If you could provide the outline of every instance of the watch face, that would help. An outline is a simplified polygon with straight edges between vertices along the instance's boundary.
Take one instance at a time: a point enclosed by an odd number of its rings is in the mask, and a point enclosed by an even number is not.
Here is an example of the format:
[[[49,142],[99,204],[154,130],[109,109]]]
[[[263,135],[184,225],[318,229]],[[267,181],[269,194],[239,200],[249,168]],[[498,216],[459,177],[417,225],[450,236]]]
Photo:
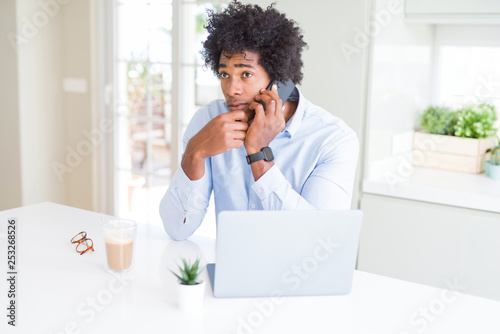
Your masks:
[[[267,161],[273,161],[274,157],[272,151],[270,147],[266,147],[262,149],[262,150],[265,156],[264,160]]]

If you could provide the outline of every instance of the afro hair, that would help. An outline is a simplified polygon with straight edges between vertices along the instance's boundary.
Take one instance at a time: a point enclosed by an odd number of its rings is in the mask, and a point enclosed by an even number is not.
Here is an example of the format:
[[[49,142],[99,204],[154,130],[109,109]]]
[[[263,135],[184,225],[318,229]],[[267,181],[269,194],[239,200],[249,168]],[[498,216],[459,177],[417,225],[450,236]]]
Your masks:
[[[303,36],[295,21],[288,19],[274,8],[274,3],[264,10],[258,5],[245,5],[235,0],[226,8],[219,13],[209,10],[206,28],[209,34],[201,52],[206,66],[211,68],[218,77],[219,62],[222,53],[226,55],[238,52],[244,54],[245,50],[259,53],[259,62],[264,68],[270,77],[274,80],[283,82],[290,78],[296,85],[300,83],[303,77],[302,71],[303,63],[301,57],[302,51],[307,45],[303,40]]]

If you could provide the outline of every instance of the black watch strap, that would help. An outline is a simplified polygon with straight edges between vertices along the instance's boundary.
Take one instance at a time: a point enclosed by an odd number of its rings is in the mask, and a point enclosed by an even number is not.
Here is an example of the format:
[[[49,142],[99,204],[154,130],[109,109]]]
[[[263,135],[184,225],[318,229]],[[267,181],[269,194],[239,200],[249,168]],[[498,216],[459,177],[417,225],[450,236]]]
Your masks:
[[[249,164],[262,160],[269,161],[273,161],[274,157],[272,151],[270,147],[263,147],[260,152],[246,156],[247,162]]]

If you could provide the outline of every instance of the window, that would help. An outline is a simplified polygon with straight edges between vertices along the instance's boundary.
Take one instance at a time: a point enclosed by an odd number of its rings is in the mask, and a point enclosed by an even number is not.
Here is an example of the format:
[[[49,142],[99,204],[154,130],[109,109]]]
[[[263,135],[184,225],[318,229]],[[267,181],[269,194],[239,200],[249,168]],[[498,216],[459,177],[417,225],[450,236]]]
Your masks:
[[[457,109],[466,105],[484,102],[495,105],[499,118],[500,116],[500,43],[497,37],[500,32],[500,28],[493,26],[437,26],[436,31],[436,45],[434,93],[433,99],[435,104],[445,105]],[[500,125],[500,120],[496,126]]]
[[[200,54],[201,42],[207,37],[203,26],[206,21],[206,10],[220,8],[221,3],[173,0],[140,1],[121,0],[114,3],[113,64],[114,74],[113,87],[114,94],[113,115],[115,127],[113,144],[114,214],[121,217],[133,219],[143,223],[162,224],[158,212],[158,206],[179,163],[182,150],[182,135],[193,113],[202,105],[217,98],[222,98],[218,81],[211,71],[203,68]]]
[[[437,50],[436,97],[436,102],[439,104],[458,107],[462,105],[481,102],[485,102],[495,104],[498,113],[500,110],[500,46],[481,46],[459,45],[440,45]]]

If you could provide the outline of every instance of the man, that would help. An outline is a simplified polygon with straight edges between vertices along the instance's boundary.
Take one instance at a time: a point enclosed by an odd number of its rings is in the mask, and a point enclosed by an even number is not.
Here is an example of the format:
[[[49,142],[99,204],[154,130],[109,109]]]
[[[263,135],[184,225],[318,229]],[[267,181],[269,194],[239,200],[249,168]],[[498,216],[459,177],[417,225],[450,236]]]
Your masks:
[[[204,217],[213,189],[216,213],[226,210],[282,210],[315,209],[349,209],[358,155],[358,142],[356,134],[340,119],[307,101],[297,88],[286,102],[279,98],[275,84],[270,91],[265,89],[271,81],[285,82],[288,78],[298,85],[302,79],[302,51],[306,44],[295,22],[288,19],[271,6],[264,10],[256,5],[244,5],[235,1],[220,13],[210,12],[207,29],[209,33],[202,52],[206,64],[219,77],[225,100],[216,100],[198,110],[186,130],[183,140],[185,149],[181,163],[160,205],[160,212],[166,232],[174,239],[182,240],[190,236],[200,225]],[[275,160],[265,154],[270,155],[271,150]],[[259,102],[265,103],[266,110]]]

